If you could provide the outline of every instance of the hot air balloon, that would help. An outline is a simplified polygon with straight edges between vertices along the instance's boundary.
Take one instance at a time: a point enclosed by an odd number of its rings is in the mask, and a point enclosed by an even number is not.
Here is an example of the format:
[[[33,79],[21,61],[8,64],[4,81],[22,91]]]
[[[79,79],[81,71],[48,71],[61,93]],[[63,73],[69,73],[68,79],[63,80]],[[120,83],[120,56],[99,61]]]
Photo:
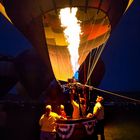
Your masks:
[[[91,51],[95,50],[95,54],[91,56],[92,64],[89,65],[90,70],[87,70],[88,72],[84,81],[85,85],[87,83],[96,65],[110,35],[117,24],[132,2],[134,0],[70,0],[22,0],[24,1],[18,0],[9,1],[7,0],[1,0],[2,5],[5,7],[5,10],[12,24],[18,28],[18,30],[22,32],[36,50],[46,65],[49,79],[54,79],[62,81],[66,81],[70,78],[72,78],[75,73],[75,70],[78,70],[82,65]],[[83,124],[83,120],[78,120],[78,123],[71,125],[67,124],[65,128],[58,121],[59,129],[59,135],[64,138],[71,139],[71,135],[73,135],[73,139],[78,137],[75,136],[79,136],[79,139],[86,138],[86,136],[93,133],[94,131],[94,120],[85,120]],[[80,31],[78,34],[78,40],[77,37],[77,33],[72,32],[73,30],[70,30],[72,33],[76,44],[78,41],[78,57],[72,58],[71,48],[70,50],[68,46],[72,44],[69,41],[70,38],[67,33],[67,27],[64,23],[65,21],[71,22],[71,15],[75,15],[74,19],[76,20],[76,23],[71,25],[77,25],[77,27]],[[65,17],[64,22],[62,16],[68,10],[70,14]],[[74,67],[72,59],[76,61]],[[74,126],[79,131],[74,131]],[[94,139],[90,135],[89,139]]]
[[[46,66],[38,55],[38,53],[32,48],[33,49],[29,49],[25,51],[24,51],[17,56],[15,57],[14,62],[15,67],[19,78],[19,80],[21,83],[26,89],[28,95],[33,99],[38,99],[38,98],[41,94],[47,87],[48,86],[47,84],[51,82],[54,79],[49,76],[50,72],[48,70],[47,66]]]
[[[121,17],[125,12],[129,6],[132,2],[132,0],[124,0],[126,1],[120,0],[78,0],[74,1],[70,0],[61,0],[61,2],[57,0],[47,0],[35,1],[31,0],[17,1],[19,0],[10,1],[2,0],[2,3],[8,16],[12,22],[29,40],[36,49],[51,71],[53,71],[50,76],[54,74],[54,75],[57,80],[68,81],[66,80],[74,75],[72,68],[71,60],[70,62],[71,57],[68,50],[68,43],[65,37],[64,32],[64,27],[61,26],[60,18],[59,17],[61,9],[69,7],[71,11],[73,7],[77,7],[77,11],[76,16],[80,22],[81,30],[80,41],[78,51],[79,55],[78,60],[79,67],[83,63],[90,52],[94,49],[96,49],[98,54],[95,59],[95,65],[112,31],[118,22]],[[91,74],[87,77],[87,81],[90,76]]]

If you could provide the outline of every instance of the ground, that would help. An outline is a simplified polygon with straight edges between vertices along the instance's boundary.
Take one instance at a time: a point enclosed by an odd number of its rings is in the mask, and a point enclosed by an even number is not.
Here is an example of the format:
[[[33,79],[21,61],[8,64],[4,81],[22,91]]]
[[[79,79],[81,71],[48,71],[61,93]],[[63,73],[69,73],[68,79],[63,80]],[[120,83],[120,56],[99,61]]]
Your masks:
[[[106,116],[105,131],[105,136],[106,140],[139,140],[140,138],[140,112],[140,105],[136,105],[132,104],[131,105],[119,106],[110,108],[108,107],[109,110],[106,111]]]

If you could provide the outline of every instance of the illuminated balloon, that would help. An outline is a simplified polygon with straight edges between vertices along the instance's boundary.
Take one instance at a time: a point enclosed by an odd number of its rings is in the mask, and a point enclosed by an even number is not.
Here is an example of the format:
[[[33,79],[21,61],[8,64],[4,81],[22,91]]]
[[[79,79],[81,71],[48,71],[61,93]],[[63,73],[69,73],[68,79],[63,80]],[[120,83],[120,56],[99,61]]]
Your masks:
[[[80,37],[79,56],[78,62],[80,66],[85,60],[88,55],[93,49],[98,48],[106,43],[112,31],[133,0],[73,0],[34,0],[11,0],[13,1],[6,0],[2,0],[6,12],[12,22],[29,40],[36,49],[41,56],[45,63],[47,64],[49,71],[53,71],[54,75],[57,80],[68,81],[66,80],[74,75],[72,68],[70,59],[70,55],[68,51],[68,44],[64,35],[64,29],[61,25],[59,15],[61,9],[67,7],[77,7],[78,9],[76,16],[78,20],[80,20],[81,29],[82,33]],[[66,20],[70,19],[68,16]],[[53,74],[49,75],[53,77]]]

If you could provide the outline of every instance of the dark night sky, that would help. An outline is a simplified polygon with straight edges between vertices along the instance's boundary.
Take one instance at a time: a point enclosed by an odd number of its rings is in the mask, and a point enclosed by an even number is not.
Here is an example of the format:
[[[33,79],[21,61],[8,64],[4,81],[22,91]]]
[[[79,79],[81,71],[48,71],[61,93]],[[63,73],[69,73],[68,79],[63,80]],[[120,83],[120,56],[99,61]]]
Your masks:
[[[139,37],[140,29],[140,1],[138,0],[134,0],[133,4],[131,6],[122,18],[116,28],[114,29],[112,34],[110,38],[102,55],[103,60],[104,60],[106,72],[104,77],[100,86],[100,88],[112,91],[131,92],[136,92],[140,91],[140,40],[140,35]]]
[[[140,0],[134,0],[133,4],[131,6],[122,18],[117,26],[114,30],[110,38],[102,55],[102,58],[105,64],[105,67],[106,71],[103,79],[99,88],[112,91],[131,92],[135,92],[140,91],[140,81],[139,83],[140,75],[140,42],[139,44],[140,39],[139,35],[140,29]],[[21,33],[16,30],[10,23],[6,23],[0,14],[0,54],[4,54],[13,56],[17,55],[24,50],[31,47],[30,43],[23,37]]]

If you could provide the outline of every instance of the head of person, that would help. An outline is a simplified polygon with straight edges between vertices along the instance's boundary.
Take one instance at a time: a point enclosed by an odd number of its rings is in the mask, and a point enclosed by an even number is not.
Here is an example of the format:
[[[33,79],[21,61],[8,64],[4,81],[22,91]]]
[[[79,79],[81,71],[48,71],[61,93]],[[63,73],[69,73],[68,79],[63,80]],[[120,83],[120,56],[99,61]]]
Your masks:
[[[102,96],[97,96],[96,102],[98,102],[102,103],[104,99]]]
[[[60,107],[60,111],[63,110],[64,110],[64,105],[61,104]]]
[[[49,115],[52,110],[52,109],[51,105],[46,105],[46,114]]]
[[[73,83],[77,82],[77,79],[76,81],[75,77],[72,78]]]
[[[85,99],[80,97],[80,104],[85,105],[86,103]]]

